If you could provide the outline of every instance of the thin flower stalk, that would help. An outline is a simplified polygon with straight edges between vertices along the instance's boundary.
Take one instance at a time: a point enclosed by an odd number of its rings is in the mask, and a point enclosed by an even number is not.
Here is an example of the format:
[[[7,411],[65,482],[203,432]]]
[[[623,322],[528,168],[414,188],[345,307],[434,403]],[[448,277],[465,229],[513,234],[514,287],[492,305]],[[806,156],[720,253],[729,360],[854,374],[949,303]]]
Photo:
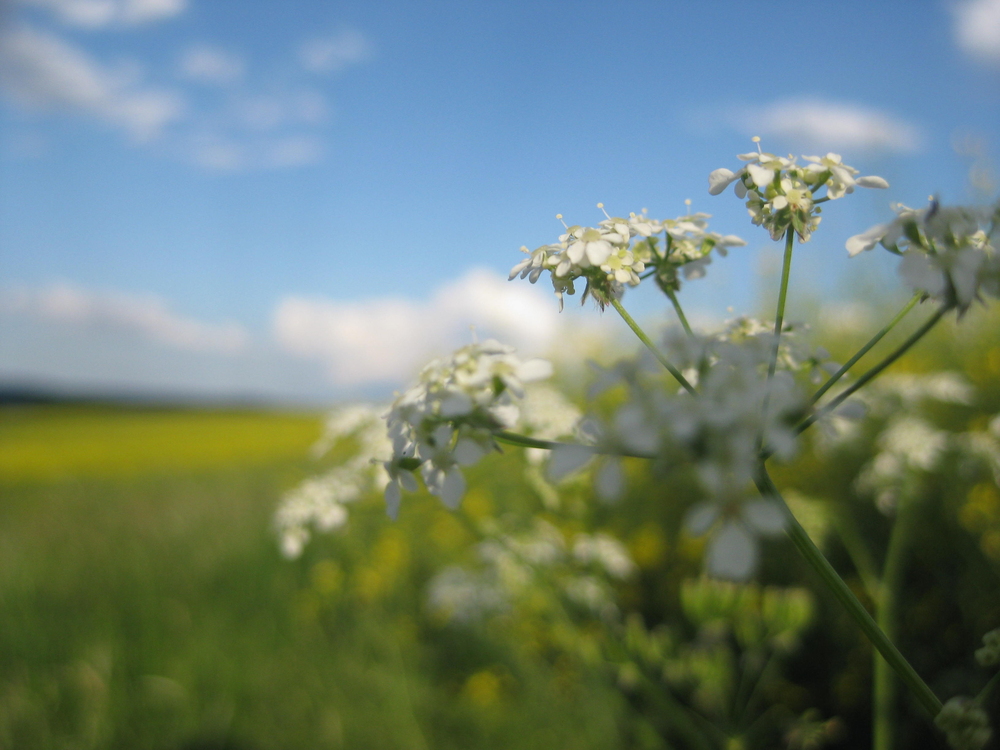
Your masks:
[[[783,322],[794,242],[794,233],[790,227],[786,232],[782,269],[777,307],[775,316],[774,341],[772,356],[768,366],[767,383],[770,384],[774,377],[778,360]],[[764,393],[762,412],[765,419],[770,406],[770,391]],[[756,449],[759,454],[763,447],[764,437],[760,434],[757,439]]]
[[[915,293],[894,318],[877,333],[835,373],[823,384],[811,398],[811,402],[815,403],[834,385],[869,351],[905,317],[922,297],[922,293]]]
[[[508,444],[513,446],[549,450],[573,446],[578,446],[580,444],[538,439],[508,431],[499,431],[493,435],[498,442]],[[634,458],[651,459],[656,457],[652,454],[624,451],[618,448],[604,448],[600,446],[585,446],[595,454],[621,456]]]
[[[671,302],[680,321],[685,331],[689,337],[694,335],[691,327],[677,297],[676,292],[672,289],[666,287],[665,292]]]
[[[640,340],[654,356],[690,394],[696,395],[695,389],[679,370],[671,363],[639,326],[616,298],[611,298],[610,302],[615,309]]]
[[[887,549],[876,613],[876,622],[890,640],[897,638],[899,609],[897,596],[902,586],[905,555],[908,541],[919,517],[916,511],[916,499],[910,499],[900,502]],[[874,731],[873,750],[892,750],[895,744],[895,736],[897,691],[893,673],[888,662],[876,653],[874,657],[873,707],[874,719]]]
[[[941,702],[889,639],[811,539],[788,508],[762,462],[754,481],[762,495],[780,502],[786,511],[787,517],[786,533],[795,546],[827,587],[841,603],[872,644],[931,716],[936,716],[942,708]]]
[[[821,418],[834,410],[848,398],[867,384],[902,356],[937,324],[953,306],[946,304],[939,307],[937,311],[916,331],[894,351],[881,362],[867,371],[855,382],[828,403],[800,423],[796,429],[796,433],[800,434]]]

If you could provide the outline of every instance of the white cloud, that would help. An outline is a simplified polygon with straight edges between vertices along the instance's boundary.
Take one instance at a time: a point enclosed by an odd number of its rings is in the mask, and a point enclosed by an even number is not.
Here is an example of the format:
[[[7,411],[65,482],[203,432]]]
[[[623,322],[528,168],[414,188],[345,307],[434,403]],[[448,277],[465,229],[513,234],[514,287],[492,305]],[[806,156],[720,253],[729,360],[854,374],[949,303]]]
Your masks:
[[[191,149],[191,157],[195,164],[207,169],[220,172],[241,172],[257,169],[279,169],[306,166],[318,163],[326,155],[326,145],[322,139],[313,135],[278,136],[240,140],[215,134],[204,134],[194,140]]]
[[[1000,0],[966,0],[953,6],[955,22],[954,30],[957,43],[962,50],[974,58],[989,63],[1000,63]]]
[[[915,126],[879,110],[859,105],[804,98],[780,101],[764,107],[744,109],[733,120],[733,125],[754,135],[775,136],[796,140],[810,146],[833,149],[848,148],[878,151],[911,152],[920,148],[923,139],[920,130]]]
[[[551,348],[564,327],[554,298],[541,289],[525,284],[514,284],[487,270],[472,270],[463,277],[438,289],[429,301],[422,302],[393,298],[349,302],[291,297],[281,301],[274,312],[273,329],[276,341],[290,353],[324,360],[333,383],[345,387],[380,382],[398,383],[409,377],[431,357],[446,353],[458,345],[471,341],[469,326],[474,324],[481,339],[492,335],[528,354],[542,354]]]
[[[372,45],[365,36],[358,31],[347,29],[329,37],[312,39],[302,44],[298,52],[300,62],[309,71],[320,73],[338,72],[350,66],[368,60],[372,53]]]
[[[326,120],[329,110],[326,98],[321,93],[311,90],[305,90],[279,94],[265,94],[242,97],[235,102],[234,119],[252,131],[273,131],[284,126],[313,125],[320,124]]]
[[[0,309],[6,316],[25,316],[59,324],[81,330],[102,330],[120,334],[128,334],[176,349],[232,354],[245,350],[249,340],[247,332],[236,323],[208,324],[174,313],[163,300],[155,297],[93,291],[62,283],[57,283],[40,289],[18,288],[0,290]]]
[[[0,38],[0,86],[11,98],[28,108],[44,111],[63,111],[89,116],[123,129],[136,141],[147,141],[157,137],[166,126],[181,117],[184,103],[176,94],[141,86],[134,70],[116,70],[102,66],[81,50],[54,36],[25,27],[6,32]]]
[[[64,23],[75,26],[94,29],[117,25],[136,25],[158,21],[177,15],[186,9],[187,0],[19,0],[24,4],[45,8],[56,15]]]
[[[244,73],[244,62],[240,57],[222,50],[207,46],[197,46],[189,49],[182,54],[180,61],[180,71],[186,78],[203,83],[221,85],[233,83],[241,79]]]

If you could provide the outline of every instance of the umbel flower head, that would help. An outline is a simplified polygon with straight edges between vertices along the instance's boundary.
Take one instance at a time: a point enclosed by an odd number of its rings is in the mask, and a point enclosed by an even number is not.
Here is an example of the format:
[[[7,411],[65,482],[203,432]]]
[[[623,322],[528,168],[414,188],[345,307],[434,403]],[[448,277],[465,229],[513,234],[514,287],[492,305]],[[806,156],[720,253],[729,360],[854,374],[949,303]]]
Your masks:
[[[418,486],[413,472],[419,467],[427,489],[451,508],[457,507],[465,490],[465,481],[459,467],[473,464],[492,450],[498,450],[493,434],[514,424],[518,418],[516,399],[524,397],[523,384],[550,377],[552,365],[541,358],[523,361],[513,354],[514,349],[492,339],[463,347],[449,357],[433,361],[424,368],[416,385],[397,397],[386,416],[388,434],[393,446],[393,457],[383,464],[390,478],[385,490],[388,514],[397,517],[402,489],[414,492]]]
[[[709,176],[709,192],[713,195],[721,194],[729,184],[735,183],[736,196],[746,199],[746,206],[754,224],[766,228],[774,240],[780,240],[791,227],[802,242],[808,241],[820,222],[821,207],[817,204],[826,200],[835,200],[853,192],[856,186],[875,188],[887,188],[888,184],[883,178],[875,176],[856,177],[859,171],[843,163],[840,154],[829,153],[825,156],[802,156],[808,165],[799,165],[793,156],[783,157],[761,151],[760,138],[754,136],[758,151],[737,155],[741,161],[747,162],[746,166],[735,172],[725,168],[716,169]],[[815,194],[825,186],[825,196],[819,197]]]
[[[557,480],[604,452],[595,474],[595,491],[610,501],[622,496],[624,477],[615,454],[648,456],[666,472],[691,469],[706,498],[691,511],[686,528],[695,536],[708,535],[706,567],[712,575],[740,580],[750,577],[757,563],[759,538],[782,532],[786,519],[780,506],[769,500],[754,500],[751,488],[759,458],[756,443],[759,436],[777,458],[790,458],[797,450],[796,426],[808,402],[789,371],[809,372],[818,358],[802,356],[785,348],[778,360],[781,368],[769,384],[764,378],[776,343],[769,327],[741,319],[732,322],[724,333],[711,336],[687,336],[678,332],[667,339],[665,348],[670,359],[697,385],[697,396],[664,388],[661,370],[647,368],[645,358],[602,372],[594,394],[622,384],[628,395],[610,419],[594,422],[595,446],[565,446],[553,450],[548,476]]]
[[[854,256],[880,245],[892,252],[902,256],[899,273],[911,288],[965,311],[982,290],[991,295],[1000,297],[1000,261],[990,239],[1000,213],[1000,205],[992,208],[960,207],[944,207],[933,197],[928,206],[921,209],[913,209],[900,204],[893,205],[898,217],[891,222],[877,225],[847,240],[846,247],[850,255]]]
[[[575,295],[577,280],[584,279],[585,287],[580,303],[592,296],[602,307],[613,298],[620,298],[626,286],[638,286],[644,273],[651,267],[661,287],[679,288],[678,269],[684,267],[685,278],[698,278],[704,275],[704,266],[710,262],[709,255],[713,249],[725,256],[727,248],[745,245],[744,241],[732,235],[724,236],[707,231],[708,214],[692,214],[664,221],[649,218],[644,210],[625,218],[608,216],[595,227],[567,226],[557,242],[541,246],[532,251],[525,247],[520,249],[528,256],[511,269],[509,280],[519,276],[535,283],[544,271],[548,272],[562,309],[564,294]]]

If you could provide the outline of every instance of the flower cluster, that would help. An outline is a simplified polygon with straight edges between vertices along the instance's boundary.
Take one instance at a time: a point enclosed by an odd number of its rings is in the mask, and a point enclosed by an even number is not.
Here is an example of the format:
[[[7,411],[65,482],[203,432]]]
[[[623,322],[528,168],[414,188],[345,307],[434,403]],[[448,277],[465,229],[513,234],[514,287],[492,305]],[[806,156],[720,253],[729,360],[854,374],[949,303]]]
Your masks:
[[[949,745],[955,750],[982,750],[987,744],[992,736],[988,714],[975,700],[960,696],[949,699],[935,719],[935,723],[946,735]]]
[[[990,209],[967,207],[943,207],[934,198],[926,208],[912,209],[900,204],[893,205],[898,217],[891,222],[877,225],[847,240],[846,246],[851,257],[879,245],[901,256],[900,275],[910,287],[964,311],[979,294],[980,289],[993,296],[1000,297],[1000,259],[991,243],[991,235],[1000,215],[1000,205]],[[986,224],[990,224],[989,231],[983,228]]]
[[[479,543],[477,549],[480,565],[476,570],[456,566],[444,570],[431,581],[428,597],[431,609],[450,620],[471,621],[508,609],[531,594],[539,576],[554,584],[566,602],[593,614],[607,618],[617,614],[612,588],[613,582],[625,580],[635,574],[636,566],[622,542],[606,534],[576,533],[569,544],[560,529],[547,522],[537,519],[530,529],[516,533],[499,532]]]
[[[528,256],[511,269],[509,280],[519,276],[535,283],[544,271],[548,271],[561,308],[564,294],[575,295],[577,280],[582,278],[586,284],[581,302],[592,296],[602,305],[622,294],[625,286],[637,286],[648,266],[655,268],[659,284],[677,288],[677,269],[685,265],[685,278],[697,278],[704,275],[704,267],[713,248],[725,256],[727,248],[746,244],[736,236],[724,236],[707,231],[708,214],[698,213],[663,221],[649,218],[644,210],[640,214],[632,213],[626,218],[607,216],[597,227],[568,226],[556,243],[541,246],[532,251],[525,247],[520,248]],[[665,235],[661,248],[659,234]]]
[[[416,384],[396,399],[386,416],[394,456],[383,464],[390,478],[385,490],[388,514],[394,519],[398,513],[402,489],[416,491],[417,483],[413,472],[419,465],[426,488],[451,508],[457,507],[465,490],[465,481],[459,467],[473,464],[496,447],[494,434],[513,425],[519,419],[515,399],[523,396],[523,383],[548,378],[553,371],[549,362],[538,359],[522,361],[513,354],[513,348],[492,340],[463,347],[448,358],[433,361],[424,368]]]
[[[343,407],[335,411],[328,420],[323,435],[314,448],[314,454],[318,457],[328,451],[342,440],[352,439],[358,447],[346,460],[325,473],[308,479],[284,494],[274,519],[283,554],[290,558],[298,557],[311,536],[311,529],[327,532],[342,526],[348,519],[347,505],[363,497],[385,481],[385,473],[381,464],[369,461],[370,456],[387,454],[391,447],[380,416],[381,409],[370,405],[357,404]]]
[[[754,224],[766,228],[774,240],[780,240],[791,227],[802,242],[807,242],[821,221],[819,203],[825,200],[835,200],[853,192],[856,186],[872,188],[887,188],[888,184],[883,178],[875,176],[856,177],[859,171],[843,163],[840,154],[830,153],[823,157],[802,156],[808,164],[799,166],[793,156],[783,157],[761,151],[758,137],[753,137],[759,151],[737,155],[747,165],[736,172],[723,168],[714,170],[709,176],[709,192],[713,195],[719,194],[734,181],[737,197],[746,198],[746,206]],[[823,187],[827,188],[825,196],[817,199],[816,194]]]
[[[556,479],[582,466],[599,451],[604,453],[595,472],[595,490],[609,500],[621,495],[624,475],[615,454],[649,456],[665,467],[692,466],[708,500],[692,509],[687,529],[697,536],[711,531],[706,565],[713,575],[744,580],[755,568],[757,557],[756,536],[778,533],[784,528],[785,518],[781,507],[768,500],[753,499],[752,483],[757,465],[759,440],[780,458],[790,458],[797,450],[794,426],[804,411],[805,399],[789,371],[781,370],[769,384],[764,377],[774,348],[774,337],[741,319],[731,326],[732,335],[698,336],[670,335],[666,348],[668,357],[697,384],[698,394],[672,393],[663,387],[662,376],[644,360],[620,365],[603,373],[595,392],[623,383],[629,395],[610,420],[597,423],[595,447],[571,446],[554,450],[549,475]],[[805,369],[807,359],[789,355],[784,361]]]
[[[722,257],[726,257],[729,248],[743,246],[747,243],[736,235],[723,235],[708,231],[708,221],[710,214],[699,212],[661,222],[665,243],[663,249],[659,247],[658,238],[651,236],[647,241],[654,253],[657,284],[666,292],[678,291],[680,287],[679,273],[688,280],[705,277],[707,265],[711,264],[711,253],[713,249]]]

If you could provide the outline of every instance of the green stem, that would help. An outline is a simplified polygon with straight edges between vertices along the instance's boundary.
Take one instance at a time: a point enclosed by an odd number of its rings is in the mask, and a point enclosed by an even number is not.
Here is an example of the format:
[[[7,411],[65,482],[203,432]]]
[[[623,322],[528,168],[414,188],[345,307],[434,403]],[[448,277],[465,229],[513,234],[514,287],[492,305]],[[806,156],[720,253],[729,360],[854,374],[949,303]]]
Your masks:
[[[879,601],[881,585],[872,557],[855,523],[851,513],[840,509],[831,509],[831,517],[833,526],[870,597],[877,605]]]
[[[683,375],[659,350],[623,307],[618,299],[612,297],[610,301],[612,305],[626,323],[654,356],[690,394],[697,395],[695,389]]]
[[[918,292],[909,301],[886,326],[882,329],[833,375],[829,378],[813,396],[810,402],[815,403],[870,350],[910,312],[923,295]]]
[[[668,288],[663,289],[670,300],[683,327],[689,337],[693,337],[693,332],[678,300],[675,292]]]
[[[646,687],[651,700],[656,703],[656,707],[666,720],[667,727],[685,740],[686,747],[695,748],[699,750],[713,750],[713,745],[695,719],[697,715],[674,697],[668,689],[654,682],[644,674],[640,673],[640,678]],[[707,729],[716,731],[715,726],[709,725]]]
[[[550,450],[561,447],[571,446],[588,448],[596,454],[622,456],[635,458],[652,459],[656,457],[655,455],[624,451],[613,447],[583,446],[577,443],[570,443],[538,439],[507,431],[499,431],[494,433],[494,438],[499,442],[520,447]]]
[[[998,671],[987,683],[974,699],[978,704],[982,705],[983,701],[988,697],[991,691],[995,688],[997,684],[1000,684],[1000,671]]]
[[[762,495],[780,502],[785,510],[787,521],[786,532],[793,543],[830,591],[841,603],[872,644],[882,655],[903,682],[913,693],[922,706],[934,717],[942,708],[941,702],[875,622],[847,585],[812,541],[791,513],[762,463],[754,480]]]
[[[864,373],[858,380],[821,408],[800,423],[796,429],[796,433],[800,434],[821,418],[835,409],[854,393],[864,386],[897,360],[933,328],[953,306],[947,304],[942,306],[927,321],[894,351],[881,362]]]
[[[783,322],[794,242],[794,233],[790,227],[786,232],[786,238],[778,300],[775,321],[774,334],[775,338],[774,349],[768,371],[768,382],[773,379],[779,353],[780,338],[783,326]]]
[[[767,373],[767,384],[769,385],[774,378],[780,349],[780,338],[783,326],[783,322],[794,242],[794,232],[790,226],[786,231],[786,238],[777,308],[775,317],[774,340],[773,350]],[[762,455],[764,451],[763,440],[764,440],[763,429],[769,409],[770,397],[770,387],[764,393],[761,409],[762,418],[761,422],[762,428],[755,440],[755,454]]]
[[[898,594],[902,586],[906,546],[918,514],[915,511],[915,501],[901,500],[889,540],[884,566],[876,618],[877,624],[890,640],[898,636]],[[874,750],[892,750],[895,743],[895,731],[896,683],[892,672],[886,660],[876,653],[874,657],[873,712]]]

